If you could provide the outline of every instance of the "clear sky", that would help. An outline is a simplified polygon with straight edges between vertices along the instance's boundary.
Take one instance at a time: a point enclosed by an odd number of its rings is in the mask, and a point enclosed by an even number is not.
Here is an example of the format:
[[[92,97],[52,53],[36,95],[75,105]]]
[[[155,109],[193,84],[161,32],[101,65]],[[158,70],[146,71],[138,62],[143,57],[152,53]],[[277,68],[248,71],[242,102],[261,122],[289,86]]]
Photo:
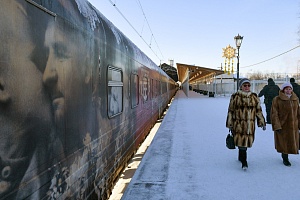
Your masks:
[[[164,63],[169,63],[170,58],[176,63],[181,63],[217,69],[223,64],[224,66],[223,50],[226,46],[231,45],[235,48],[234,36],[238,34],[245,36],[240,51],[240,74],[253,72],[272,73],[300,73],[300,47],[276,58],[258,65],[246,67],[267,60],[283,53],[300,45],[300,0],[230,0],[226,1],[222,0],[212,0],[208,1],[202,0],[125,0],[89,0],[96,8],[157,64]],[[126,17],[130,24],[121,15],[118,10]],[[112,6],[113,2],[117,7]],[[234,64],[236,67],[236,58]]]

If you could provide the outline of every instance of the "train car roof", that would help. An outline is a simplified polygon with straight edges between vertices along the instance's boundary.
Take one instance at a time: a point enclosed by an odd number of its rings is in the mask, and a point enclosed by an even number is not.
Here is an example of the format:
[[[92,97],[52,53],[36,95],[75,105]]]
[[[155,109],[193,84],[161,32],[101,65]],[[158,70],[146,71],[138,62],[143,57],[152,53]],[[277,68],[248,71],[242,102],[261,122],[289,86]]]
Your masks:
[[[149,68],[153,70],[155,70],[162,74],[166,76],[169,76],[156,64],[142,51],[124,34],[109,20],[96,8],[89,2],[86,0],[77,0],[76,2],[78,6],[78,8],[81,14],[86,18],[87,18],[89,23],[92,30],[96,29],[102,19],[105,22],[111,30],[115,37],[118,44],[120,44],[122,40],[127,40],[128,44],[131,46],[135,53],[135,57],[136,61]]]

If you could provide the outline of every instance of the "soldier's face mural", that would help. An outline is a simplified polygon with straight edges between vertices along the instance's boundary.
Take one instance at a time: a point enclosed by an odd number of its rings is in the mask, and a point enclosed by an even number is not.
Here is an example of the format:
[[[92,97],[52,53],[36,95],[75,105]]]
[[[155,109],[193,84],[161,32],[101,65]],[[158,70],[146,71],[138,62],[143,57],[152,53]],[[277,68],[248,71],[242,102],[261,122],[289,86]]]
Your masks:
[[[55,109],[56,117],[61,117],[64,112],[72,112],[72,110],[65,110],[64,104],[67,106],[76,100],[72,98],[79,98],[76,101],[84,98],[81,93],[85,83],[89,81],[88,78],[85,81],[85,72],[86,68],[84,60],[83,49],[81,49],[73,35],[67,35],[58,28],[54,29],[56,24],[52,22],[47,29],[46,34],[45,42],[45,46],[49,48],[49,55],[46,67],[43,78],[45,84],[50,90],[51,95]],[[76,38],[80,40],[82,38]]]
[[[45,45],[49,50],[49,55],[43,77],[44,84],[51,97],[56,127],[66,135],[61,137],[65,140],[65,147],[69,153],[76,147],[83,145],[83,140],[88,132],[89,127],[88,123],[89,109],[91,106],[92,99],[91,94],[91,72],[88,64],[89,60],[89,53],[86,47],[88,43],[81,34],[79,34],[70,27],[70,31],[65,29],[61,30],[59,22],[56,21],[49,24],[45,36]]]
[[[17,186],[26,170],[37,143],[40,139],[48,135],[51,123],[50,102],[47,95],[44,91],[42,80],[42,73],[32,61],[32,55],[35,45],[31,36],[30,27],[24,1],[11,0],[9,1],[1,1],[0,11],[1,15],[0,26],[0,39],[1,43],[0,54],[0,145],[0,196],[9,190]]]
[[[83,182],[87,183],[90,177],[86,173],[89,162],[93,162],[91,144],[94,129],[93,122],[96,118],[92,113],[93,108],[92,103],[92,93],[91,68],[93,62],[90,58],[91,54],[89,50],[92,45],[84,34],[74,29],[73,25],[67,25],[58,19],[54,21],[49,23],[45,35],[45,47],[49,50],[49,54],[43,76],[43,82],[51,98],[56,130],[63,144],[64,152],[67,158],[63,164],[70,174],[69,181],[70,194],[77,196],[84,195],[80,193],[86,190],[88,184],[82,184]],[[79,194],[74,193],[79,191]]]

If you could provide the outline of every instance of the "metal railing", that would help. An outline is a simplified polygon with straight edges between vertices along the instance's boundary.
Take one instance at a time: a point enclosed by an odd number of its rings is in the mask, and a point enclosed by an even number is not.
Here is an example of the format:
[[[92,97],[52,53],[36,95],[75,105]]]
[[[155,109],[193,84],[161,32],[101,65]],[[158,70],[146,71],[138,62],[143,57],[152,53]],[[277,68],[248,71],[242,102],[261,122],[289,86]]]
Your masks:
[[[212,92],[216,95],[223,96],[228,96],[232,94],[237,91],[236,86],[237,88],[236,82],[232,82],[234,81],[230,82],[224,83],[219,82],[215,82],[208,84],[206,84],[200,83],[196,85],[196,84],[191,85],[193,90],[194,89],[201,90],[205,91]],[[257,94],[262,90],[264,86],[268,84],[267,80],[251,80],[251,91],[257,93]],[[283,79],[279,80],[274,80],[275,84],[276,84],[280,87],[284,82],[288,82],[285,80],[281,80]]]

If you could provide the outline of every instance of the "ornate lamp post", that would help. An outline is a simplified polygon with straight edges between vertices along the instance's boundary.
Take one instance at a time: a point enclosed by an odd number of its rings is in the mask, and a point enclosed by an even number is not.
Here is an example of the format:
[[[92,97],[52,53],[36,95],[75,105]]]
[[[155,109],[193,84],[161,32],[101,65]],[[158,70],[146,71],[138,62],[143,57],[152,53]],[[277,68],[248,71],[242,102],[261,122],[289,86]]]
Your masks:
[[[234,37],[236,44],[237,50],[238,48],[237,59],[237,91],[239,90],[238,86],[239,88],[239,50],[241,46],[243,38],[243,36],[240,36],[238,33],[238,35]]]

